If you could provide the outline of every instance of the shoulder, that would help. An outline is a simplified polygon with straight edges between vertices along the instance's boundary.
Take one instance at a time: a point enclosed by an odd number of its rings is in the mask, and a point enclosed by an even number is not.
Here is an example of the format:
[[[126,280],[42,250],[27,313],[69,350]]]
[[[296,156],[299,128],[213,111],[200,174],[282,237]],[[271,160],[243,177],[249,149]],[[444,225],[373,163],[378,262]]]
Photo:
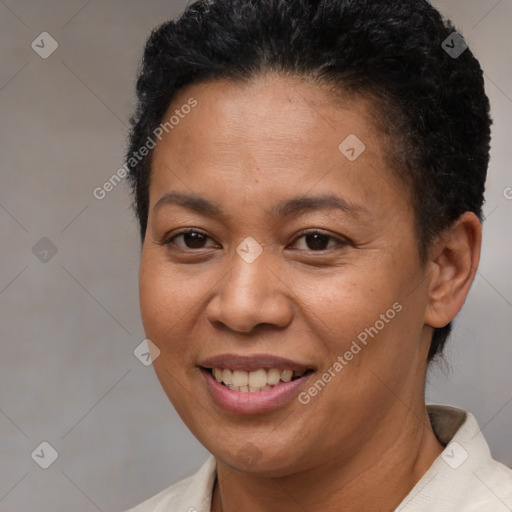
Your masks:
[[[188,487],[193,479],[193,475],[172,485],[136,506],[125,512],[155,512],[161,509],[169,510],[170,512],[176,508],[180,498]]]
[[[491,458],[486,464],[483,464],[472,471],[471,485],[467,488],[470,505],[471,503],[473,507],[468,509],[469,512],[508,512],[512,510],[512,469]]]
[[[216,462],[214,457],[210,456],[207,460],[196,473],[172,485],[136,506],[126,511],[127,512],[209,512],[213,487],[216,476]]]
[[[475,418],[468,412],[451,407],[430,404],[427,408],[432,425],[438,438],[445,446],[444,450],[398,508],[395,512],[429,512],[434,509],[438,512],[510,512],[512,508],[512,470],[493,458]]]

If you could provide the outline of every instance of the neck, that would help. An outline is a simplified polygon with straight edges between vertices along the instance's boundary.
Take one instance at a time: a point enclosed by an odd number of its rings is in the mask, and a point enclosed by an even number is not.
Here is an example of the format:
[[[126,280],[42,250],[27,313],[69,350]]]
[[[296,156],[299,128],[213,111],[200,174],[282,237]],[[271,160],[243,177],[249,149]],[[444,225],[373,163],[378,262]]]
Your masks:
[[[328,461],[298,473],[276,478],[269,478],[233,470],[217,460],[217,476],[212,499],[212,512],[233,512],[241,510],[245,512],[296,512],[298,507],[311,512],[330,510],[335,511],[346,510],[349,503],[351,512],[365,512],[377,508],[381,510],[394,510],[421,478],[443,450],[433,431],[423,404],[419,411],[409,411],[404,422],[401,415],[398,422],[388,423],[371,437],[352,458],[339,464],[343,457],[333,457]],[[383,440],[389,438],[390,426],[395,435],[384,444]]]

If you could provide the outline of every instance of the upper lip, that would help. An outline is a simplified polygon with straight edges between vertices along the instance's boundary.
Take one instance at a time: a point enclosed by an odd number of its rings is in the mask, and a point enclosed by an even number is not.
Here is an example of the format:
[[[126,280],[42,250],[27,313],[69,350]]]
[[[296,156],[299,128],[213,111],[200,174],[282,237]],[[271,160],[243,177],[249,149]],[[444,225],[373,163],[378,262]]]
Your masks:
[[[218,368],[235,370],[254,371],[264,368],[269,368],[286,369],[298,372],[302,372],[312,368],[309,366],[288,359],[267,354],[258,354],[250,356],[246,355],[228,354],[223,354],[205,359],[198,365],[204,368]]]

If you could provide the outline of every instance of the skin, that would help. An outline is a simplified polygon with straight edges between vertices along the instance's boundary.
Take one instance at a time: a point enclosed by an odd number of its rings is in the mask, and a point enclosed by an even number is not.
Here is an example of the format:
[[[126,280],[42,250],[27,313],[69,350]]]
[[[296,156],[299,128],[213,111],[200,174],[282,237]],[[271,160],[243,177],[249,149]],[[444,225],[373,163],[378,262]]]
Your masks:
[[[433,242],[426,263],[419,258],[410,192],[388,167],[384,148],[392,147],[373,125],[371,101],[364,98],[336,101],[328,90],[301,79],[268,74],[244,85],[222,80],[186,87],[173,101],[168,114],[194,97],[199,104],[154,148],[148,226],[142,249],[139,286],[142,318],[146,334],[161,351],[153,365],[163,388],[188,428],[217,459],[217,477],[212,500],[213,512],[341,511],[394,510],[442,451],[426,414],[424,395],[427,354],[433,328],[446,325],[462,307],[478,264],[482,229],[476,216],[468,212]],[[197,366],[205,358],[227,353],[250,355],[267,353],[291,359],[314,369],[313,383],[351,346],[352,341],[398,301],[403,308],[306,406],[295,399],[271,412],[249,415],[230,414],[214,404]],[[361,208],[355,212],[322,208],[281,219],[270,212],[271,206],[295,196],[334,194]],[[205,215],[171,203],[155,210],[156,201],[170,191],[199,195],[220,206],[223,215]],[[353,163],[343,156],[337,146],[350,134],[356,134],[367,148]],[[235,250],[250,235],[264,250],[254,262],[246,263]],[[207,236],[198,242],[177,233],[182,228],[196,228]],[[328,236],[319,240],[302,234],[311,227]],[[248,444],[256,457],[251,465],[244,456]]]

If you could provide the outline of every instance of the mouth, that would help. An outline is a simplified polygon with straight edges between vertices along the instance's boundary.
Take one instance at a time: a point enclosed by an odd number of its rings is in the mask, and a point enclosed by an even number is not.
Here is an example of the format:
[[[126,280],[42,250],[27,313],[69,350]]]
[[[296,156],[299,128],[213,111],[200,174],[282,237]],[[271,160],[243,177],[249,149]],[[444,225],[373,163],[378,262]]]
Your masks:
[[[294,381],[313,372],[312,369],[293,371],[289,369],[273,368],[261,368],[254,371],[235,370],[231,368],[212,367],[214,368],[202,368],[206,371],[219,383],[223,386],[232,391],[253,393],[270,390],[285,383]]]
[[[268,355],[254,356],[222,355],[203,361],[199,367],[207,388],[215,403],[228,412],[239,414],[250,414],[268,412],[291,402],[294,396],[298,394],[315,372],[314,368],[286,359]]]

